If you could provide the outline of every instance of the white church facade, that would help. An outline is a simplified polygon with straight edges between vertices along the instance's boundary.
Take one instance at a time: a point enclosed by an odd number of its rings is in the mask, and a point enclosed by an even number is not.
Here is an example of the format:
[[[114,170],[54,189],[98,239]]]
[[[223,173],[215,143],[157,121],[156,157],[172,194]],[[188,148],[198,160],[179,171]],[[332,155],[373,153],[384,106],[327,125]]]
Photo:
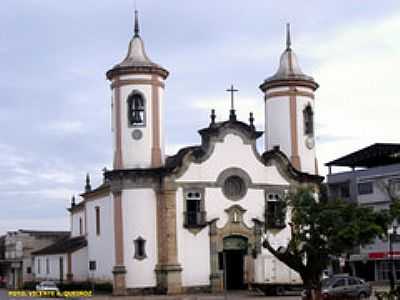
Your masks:
[[[108,282],[113,284],[114,294],[163,293],[173,294],[195,290],[222,291],[225,287],[235,289],[252,283],[270,284],[282,276],[290,283],[300,283],[299,276],[276,259],[261,245],[266,234],[274,247],[285,246],[290,238],[289,210],[284,208],[282,200],[288,192],[304,185],[318,186],[322,179],[318,174],[315,149],[313,116],[314,106],[314,93],[318,86],[314,79],[302,73],[292,48],[288,31],[287,46],[282,55],[277,73],[263,82],[260,87],[264,94],[265,110],[265,151],[259,153],[255,145],[264,132],[256,130],[252,113],[248,123],[237,120],[233,105],[228,120],[218,122],[213,110],[208,125],[199,131],[202,144],[181,149],[176,155],[166,157],[164,145],[164,92],[168,71],[148,58],[140,35],[137,13],[135,19],[135,30],[126,58],[106,73],[111,84],[113,148],[113,170],[105,170],[103,185],[92,189],[88,180],[80,202],[73,201],[69,210],[71,221],[71,237],[35,252],[33,271],[37,279]]]

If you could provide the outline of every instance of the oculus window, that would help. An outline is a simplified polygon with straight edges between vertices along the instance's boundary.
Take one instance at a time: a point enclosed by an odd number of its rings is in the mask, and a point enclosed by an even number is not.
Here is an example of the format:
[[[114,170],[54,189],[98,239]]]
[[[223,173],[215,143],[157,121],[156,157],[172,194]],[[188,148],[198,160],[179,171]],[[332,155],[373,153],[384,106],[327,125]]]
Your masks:
[[[239,200],[243,198],[247,192],[247,187],[245,181],[240,177],[236,175],[232,175],[225,180],[223,187],[223,192],[228,199],[233,200]]]

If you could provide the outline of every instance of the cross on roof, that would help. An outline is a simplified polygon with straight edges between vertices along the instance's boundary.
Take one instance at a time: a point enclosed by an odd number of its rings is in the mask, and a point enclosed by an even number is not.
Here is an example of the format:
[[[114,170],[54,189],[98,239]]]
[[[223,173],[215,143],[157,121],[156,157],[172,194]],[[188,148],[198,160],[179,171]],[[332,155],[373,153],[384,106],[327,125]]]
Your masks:
[[[239,91],[239,90],[234,88],[233,83],[230,88],[231,89],[227,89],[226,91],[231,93],[231,110],[234,110],[234,93]]]

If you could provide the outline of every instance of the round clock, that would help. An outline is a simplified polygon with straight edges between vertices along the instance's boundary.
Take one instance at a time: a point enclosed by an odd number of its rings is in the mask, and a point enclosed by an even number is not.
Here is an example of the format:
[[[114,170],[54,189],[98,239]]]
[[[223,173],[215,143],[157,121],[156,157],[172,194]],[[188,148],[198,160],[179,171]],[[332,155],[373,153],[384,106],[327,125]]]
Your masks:
[[[141,130],[137,129],[133,130],[132,134],[132,138],[135,140],[140,140],[142,138],[143,134]]]
[[[315,141],[313,137],[307,137],[305,141],[305,143],[308,149],[313,149],[315,145]]]

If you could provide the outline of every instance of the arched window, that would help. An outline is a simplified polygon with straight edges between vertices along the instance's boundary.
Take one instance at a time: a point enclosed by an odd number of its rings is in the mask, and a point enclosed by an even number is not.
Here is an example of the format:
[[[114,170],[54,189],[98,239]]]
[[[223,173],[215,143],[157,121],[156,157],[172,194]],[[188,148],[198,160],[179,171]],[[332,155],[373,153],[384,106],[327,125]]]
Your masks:
[[[312,137],[313,135],[314,137],[314,115],[313,110],[310,104],[309,103],[303,111],[304,123],[304,134]]]
[[[129,97],[128,100],[128,118],[129,126],[144,126],[145,124],[145,100],[144,98],[141,94],[133,92]]]

